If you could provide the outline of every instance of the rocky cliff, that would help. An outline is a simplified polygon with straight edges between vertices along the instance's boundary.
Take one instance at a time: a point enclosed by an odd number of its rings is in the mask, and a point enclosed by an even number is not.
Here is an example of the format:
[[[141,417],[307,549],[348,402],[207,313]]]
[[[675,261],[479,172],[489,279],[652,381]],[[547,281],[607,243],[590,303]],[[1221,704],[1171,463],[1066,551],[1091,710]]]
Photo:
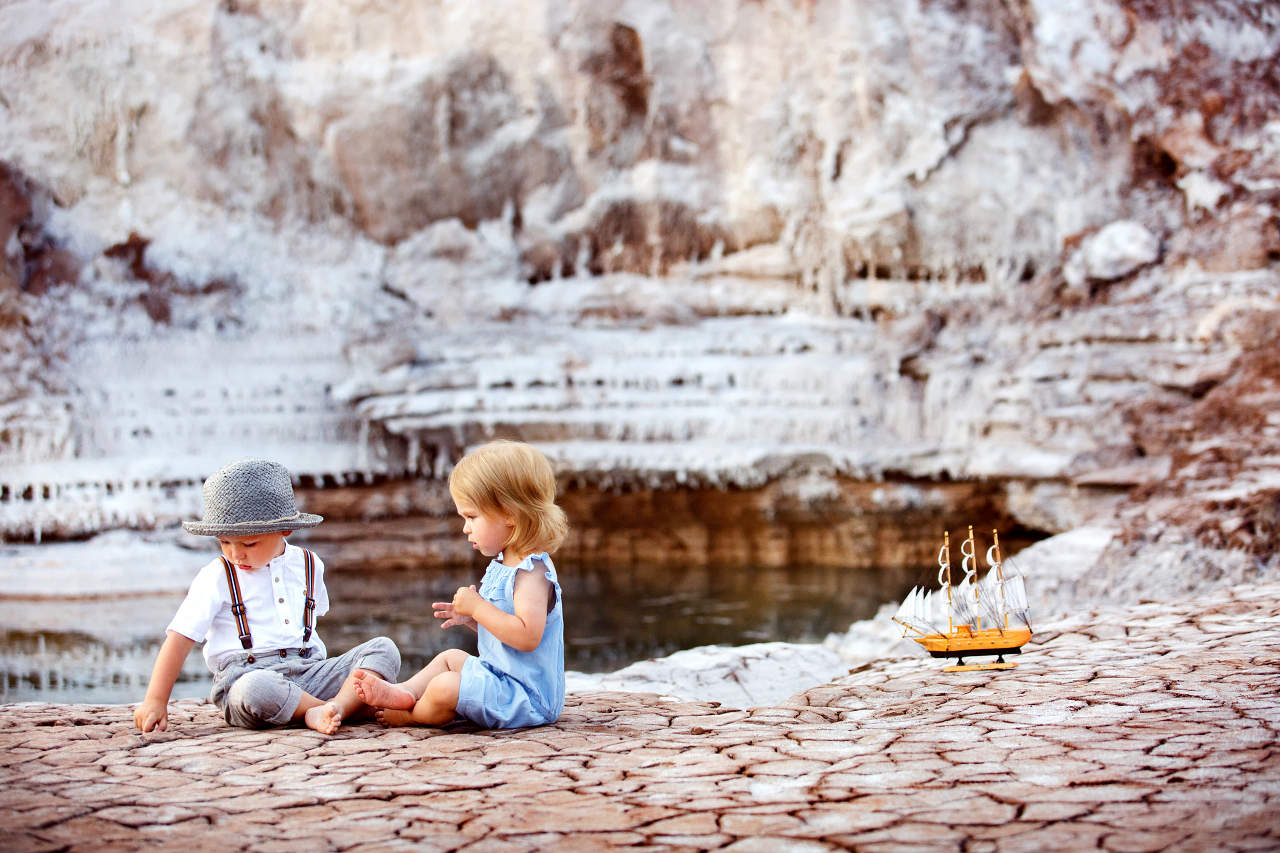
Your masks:
[[[626,561],[927,563],[942,527],[976,520],[1029,540],[1094,524],[1110,532],[1089,576],[1060,578],[1062,596],[1149,593],[1163,565],[1187,585],[1249,579],[1277,568],[1280,425],[1276,409],[1280,166],[1280,21],[1268,3],[1022,2],[512,2],[477,4],[52,0],[0,8],[0,227],[5,244],[0,296],[6,387],[0,388],[0,525],[7,539],[82,535],[114,526],[164,527],[198,510],[198,480],[228,457],[260,452],[290,464],[311,507],[350,524],[327,527],[356,560],[450,559],[440,479],[464,448],[494,435],[535,441],[556,459],[576,522],[575,554]],[[409,527],[396,554],[368,550]]]

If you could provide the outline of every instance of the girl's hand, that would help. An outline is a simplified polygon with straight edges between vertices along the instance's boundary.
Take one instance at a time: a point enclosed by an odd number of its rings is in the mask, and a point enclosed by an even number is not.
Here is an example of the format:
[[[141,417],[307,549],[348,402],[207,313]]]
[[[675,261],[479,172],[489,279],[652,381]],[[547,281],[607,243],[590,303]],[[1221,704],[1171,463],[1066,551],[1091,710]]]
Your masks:
[[[477,623],[475,619],[469,616],[464,616],[456,611],[452,602],[433,602],[433,609],[435,618],[444,620],[441,625],[442,629],[458,626],[468,627],[473,630],[477,630]]]
[[[455,594],[452,604],[455,613],[467,617],[473,617],[476,610],[484,600],[479,594],[474,584],[468,587],[460,587]]]

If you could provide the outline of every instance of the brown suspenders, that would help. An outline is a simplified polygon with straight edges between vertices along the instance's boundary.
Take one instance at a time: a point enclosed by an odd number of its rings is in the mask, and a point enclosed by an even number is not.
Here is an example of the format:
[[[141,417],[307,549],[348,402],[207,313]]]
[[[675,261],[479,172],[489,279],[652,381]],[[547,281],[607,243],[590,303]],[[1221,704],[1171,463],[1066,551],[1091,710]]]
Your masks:
[[[234,566],[224,555],[222,559],[231,600],[231,609],[236,622],[238,635],[243,648],[251,650],[253,643],[246,611]],[[306,583],[304,611],[303,615],[304,633],[304,643],[308,642],[312,633],[315,607],[314,592],[314,554],[307,549],[302,549],[304,556]]]
[[[302,549],[304,556],[306,584],[303,622],[304,626],[304,644],[310,640],[314,619],[315,601],[313,597],[314,593],[314,555],[309,549]]]
[[[238,635],[244,649],[252,648],[252,638],[248,624],[246,612],[234,567],[224,555],[221,559],[223,563],[231,600],[231,609],[236,622]]]

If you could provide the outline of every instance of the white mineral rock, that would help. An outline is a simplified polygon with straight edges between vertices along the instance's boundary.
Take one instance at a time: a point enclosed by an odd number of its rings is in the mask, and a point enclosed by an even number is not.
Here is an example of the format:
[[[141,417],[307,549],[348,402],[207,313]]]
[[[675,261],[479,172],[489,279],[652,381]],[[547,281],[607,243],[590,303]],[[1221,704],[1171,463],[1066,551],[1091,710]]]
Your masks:
[[[1131,221],[1118,221],[1110,224],[1084,241],[1080,248],[1069,259],[1064,269],[1064,276],[1071,288],[1082,288],[1088,280],[1110,281],[1123,277],[1158,259],[1160,250],[1159,239],[1139,223]]]

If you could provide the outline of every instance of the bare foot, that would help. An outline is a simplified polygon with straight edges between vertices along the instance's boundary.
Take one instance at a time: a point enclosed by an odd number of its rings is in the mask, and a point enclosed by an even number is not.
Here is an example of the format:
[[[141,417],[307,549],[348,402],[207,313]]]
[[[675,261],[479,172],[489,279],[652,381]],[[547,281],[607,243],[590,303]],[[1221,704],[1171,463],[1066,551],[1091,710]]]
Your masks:
[[[379,723],[386,727],[393,727],[411,725],[415,722],[408,711],[378,708],[373,712]]]
[[[311,729],[324,734],[333,734],[340,728],[343,717],[340,706],[333,702],[329,702],[309,708],[304,715],[305,724]]]
[[[409,710],[413,708],[417,700],[407,689],[389,683],[372,672],[358,669],[353,676],[353,686],[356,693],[363,702],[371,707],[401,710]]]

